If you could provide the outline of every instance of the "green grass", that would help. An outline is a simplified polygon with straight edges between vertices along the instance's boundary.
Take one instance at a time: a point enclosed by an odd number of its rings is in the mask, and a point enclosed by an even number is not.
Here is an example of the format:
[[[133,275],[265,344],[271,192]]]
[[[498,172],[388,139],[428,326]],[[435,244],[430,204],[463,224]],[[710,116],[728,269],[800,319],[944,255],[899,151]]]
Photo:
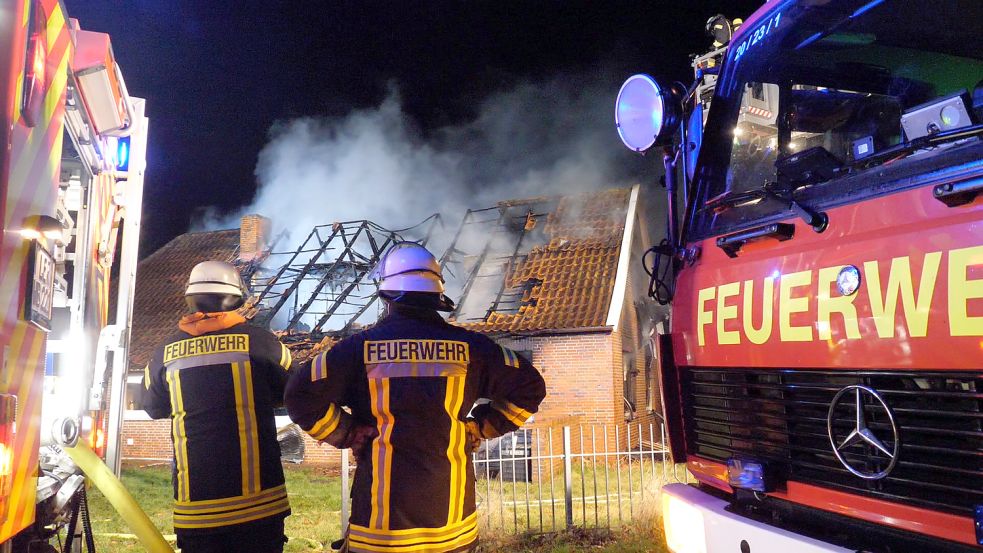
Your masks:
[[[628,500],[621,501],[622,517],[616,516],[617,501],[610,505],[613,530],[598,528],[578,528],[553,533],[551,501],[556,500],[556,529],[564,528],[562,474],[553,475],[554,499],[549,498],[548,478],[543,478],[543,508],[545,533],[540,532],[539,508],[531,509],[527,520],[525,502],[527,491],[531,501],[537,501],[540,483],[504,483],[500,491],[496,479],[489,486],[481,479],[477,484],[478,499],[483,502],[481,520],[482,552],[508,551],[522,553],[636,553],[665,551],[655,492],[659,482],[650,478],[652,467],[646,466],[645,492],[633,496],[630,518]],[[326,545],[340,536],[340,479],[314,467],[286,466],[286,475],[292,513],[286,520],[286,533],[289,539],[285,552],[331,551]],[[158,465],[145,467],[125,467],[122,476],[124,484],[166,538],[174,545],[170,472],[169,466]],[[136,553],[144,550],[121,518],[97,490],[91,490],[89,501],[97,548],[102,553]],[[574,521],[579,526],[593,526],[593,481],[597,478],[600,500],[603,508],[605,474],[602,467],[585,466],[583,472],[575,463],[573,485],[575,498],[587,496],[587,521],[582,515],[583,499],[574,499]],[[609,470],[606,476],[612,495],[616,489],[616,472]],[[627,489],[627,473],[623,467],[621,478],[622,488]],[[606,524],[606,509],[598,516],[601,526]],[[640,484],[637,470],[633,469],[635,488]],[[661,467],[656,467],[656,473],[661,475]],[[526,534],[515,535],[516,529]],[[513,517],[513,505],[518,506]]]
[[[324,544],[340,538],[340,478],[326,475],[317,468],[286,466],[286,477],[292,511],[292,515],[286,519],[286,533],[289,539],[285,552],[323,551]],[[172,491],[169,466],[125,467],[121,476],[124,484],[173,547],[175,541],[171,515],[172,505]],[[90,512],[98,551],[112,553],[136,553],[144,550],[118,514],[96,489],[90,492]]]
[[[536,553],[669,553],[665,546],[664,538],[658,530],[652,532],[624,527],[616,530],[592,529],[582,529],[578,528],[553,534],[534,535],[498,540],[484,540],[480,552]]]

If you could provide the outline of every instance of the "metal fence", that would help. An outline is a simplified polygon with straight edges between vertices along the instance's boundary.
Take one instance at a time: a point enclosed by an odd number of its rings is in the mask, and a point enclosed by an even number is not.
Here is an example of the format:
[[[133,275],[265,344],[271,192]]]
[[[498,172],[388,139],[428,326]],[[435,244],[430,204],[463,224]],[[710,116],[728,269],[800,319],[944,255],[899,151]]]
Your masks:
[[[472,455],[476,476],[475,497],[481,526],[499,533],[554,532],[575,526],[610,528],[655,515],[657,492],[667,481],[678,481],[666,447],[665,430],[661,424],[627,424],[620,425],[537,428],[525,428],[497,439],[484,442]],[[347,528],[348,508],[348,456],[345,450],[342,460],[342,526]]]

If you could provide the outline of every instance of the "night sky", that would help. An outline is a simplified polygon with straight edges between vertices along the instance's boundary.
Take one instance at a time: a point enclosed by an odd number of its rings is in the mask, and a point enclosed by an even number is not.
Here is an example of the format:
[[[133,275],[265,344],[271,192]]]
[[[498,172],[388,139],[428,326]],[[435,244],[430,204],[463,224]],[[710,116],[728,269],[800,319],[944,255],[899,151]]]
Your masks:
[[[634,73],[645,72],[690,82],[689,54],[706,52],[711,41],[702,31],[709,16],[746,17],[763,3],[759,0],[610,2],[490,1],[375,2],[365,1],[293,2],[136,0],[128,2],[101,0],[65,0],[68,12],[84,29],[109,33],[131,95],[146,98],[151,121],[141,258],[188,229],[193,211],[207,205],[230,211],[249,203],[256,189],[255,165],[273,122],[303,116],[342,116],[355,109],[378,105],[392,83],[400,88],[404,109],[423,132],[468,119],[480,99],[525,80],[567,72],[588,73],[602,66],[620,76],[610,84],[611,140],[618,141],[613,122],[613,105],[621,80]]]

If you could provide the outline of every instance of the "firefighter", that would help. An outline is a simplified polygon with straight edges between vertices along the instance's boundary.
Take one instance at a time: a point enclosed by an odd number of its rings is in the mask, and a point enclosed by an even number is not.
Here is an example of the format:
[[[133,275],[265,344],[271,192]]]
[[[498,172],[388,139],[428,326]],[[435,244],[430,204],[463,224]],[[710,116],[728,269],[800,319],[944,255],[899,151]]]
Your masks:
[[[493,438],[517,429],[537,410],[545,395],[545,381],[529,361],[483,335],[447,324],[438,312],[453,310],[453,304],[445,295],[440,266],[429,251],[416,243],[404,242],[391,247],[380,262],[377,275],[381,278],[379,293],[387,309],[382,319],[373,327],[340,342],[291,374],[285,398],[289,416],[315,439],[340,448],[352,448],[358,463],[351,492],[352,510],[345,548],[352,552],[390,551],[394,553],[425,551],[432,553],[472,551],[478,541],[471,453],[481,439]],[[475,407],[478,398],[490,400]]]
[[[184,298],[192,313],[180,318],[179,330],[154,352],[144,374],[144,408],[152,418],[171,417],[174,455],[174,526],[182,553],[254,552],[259,553],[281,552],[285,543],[284,520],[290,513],[274,419],[274,407],[281,405],[291,361],[290,351],[268,331],[246,324],[245,318],[236,311],[245,302],[245,288],[235,267],[226,262],[206,261],[193,267]]]

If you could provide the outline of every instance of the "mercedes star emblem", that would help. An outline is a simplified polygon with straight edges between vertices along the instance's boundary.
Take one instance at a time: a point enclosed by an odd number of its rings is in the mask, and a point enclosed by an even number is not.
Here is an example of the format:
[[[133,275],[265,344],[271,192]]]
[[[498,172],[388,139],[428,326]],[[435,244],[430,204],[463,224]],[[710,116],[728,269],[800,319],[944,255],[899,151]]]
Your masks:
[[[830,405],[827,418],[828,433],[833,452],[842,465],[853,474],[866,480],[878,480],[887,476],[896,465],[900,448],[900,438],[897,424],[891,410],[881,395],[874,389],[861,385],[851,385],[840,390],[834,397]],[[885,444],[884,435],[878,437],[868,426],[865,405],[876,405],[878,402],[883,409],[890,424],[890,440]],[[854,403],[855,418],[852,430],[842,439],[842,432],[838,435],[833,425],[838,413],[842,415],[851,412],[848,406],[851,399]],[[868,444],[871,454],[865,456],[869,460],[875,461],[874,465],[878,467],[887,462],[887,466],[880,470],[871,470],[866,462],[857,459],[861,454],[853,451],[847,458],[847,449],[858,443]]]
[[[846,296],[854,294],[857,290],[861,282],[861,275],[859,270],[856,266],[850,265],[846,265],[839,272],[836,279],[837,288],[841,295]]]

